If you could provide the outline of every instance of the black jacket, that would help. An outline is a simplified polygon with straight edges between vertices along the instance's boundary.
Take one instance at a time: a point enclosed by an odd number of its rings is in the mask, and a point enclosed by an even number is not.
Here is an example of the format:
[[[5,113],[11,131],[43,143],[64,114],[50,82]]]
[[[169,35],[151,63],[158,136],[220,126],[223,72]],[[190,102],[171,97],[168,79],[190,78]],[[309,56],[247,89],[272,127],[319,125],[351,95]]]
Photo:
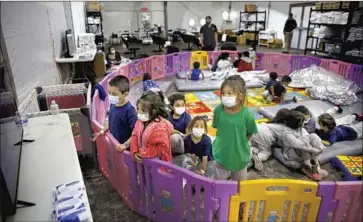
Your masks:
[[[294,30],[297,26],[296,20],[292,18],[293,19],[287,19],[286,23],[285,21],[284,32],[290,32]]]

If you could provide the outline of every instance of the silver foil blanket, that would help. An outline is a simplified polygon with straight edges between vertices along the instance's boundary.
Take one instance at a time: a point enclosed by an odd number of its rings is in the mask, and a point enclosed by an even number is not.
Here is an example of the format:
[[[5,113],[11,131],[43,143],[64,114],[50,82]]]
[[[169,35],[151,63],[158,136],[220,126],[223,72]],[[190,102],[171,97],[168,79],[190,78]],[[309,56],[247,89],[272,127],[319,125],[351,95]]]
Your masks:
[[[290,86],[295,87],[302,88],[306,88],[307,91],[313,99],[327,100],[337,105],[351,105],[357,101],[356,93],[362,90],[360,87],[353,82],[349,80],[347,80],[340,76],[319,66],[313,65],[311,67],[299,70],[297,70],[290,74],[292,81]]]

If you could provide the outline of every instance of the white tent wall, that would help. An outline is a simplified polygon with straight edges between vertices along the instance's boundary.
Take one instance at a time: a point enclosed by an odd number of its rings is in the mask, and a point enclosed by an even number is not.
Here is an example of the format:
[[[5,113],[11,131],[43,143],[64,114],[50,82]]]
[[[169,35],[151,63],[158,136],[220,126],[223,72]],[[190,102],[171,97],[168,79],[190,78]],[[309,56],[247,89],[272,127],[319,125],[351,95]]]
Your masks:
[[[19,104],[26,98],[34,87],[58,84],[62,84],[61,74],[55,62],[55,57],[61,52],[61,37],[66,29],[66,25],[63,2],[1,2],[1,22],[4,39],[12,73]],[[29,111],[34,110],[32,106]]]
[[[164,26],[164,15],[163,2],[159,1],[155,2],[138,2],[102,2],[104,7],[103,18],[103,26],[105,37],[108,38],[110,37],[112,33],[117,33],[121,31],[129,31],[130,27],[132,31],[136,31],[140,28],[141,30],[141,19],[139,15],[141,11],[141,8],[146,7],[149,9],[151,16],[151,24],[159,24]],[[130,25],[128,24],[130,19]]]
[[[231,23],[227,23],[223,22],[222,13],[229,10],[229,1],[221,2],[183,2],[177,1],[179,2],[168,2],[168,25],[169,29],[182,28],[188,30],[188,21],[191,19],[195,19],[196,23],[196,27],[198,30],[201,26],[199,21],[209,15],[212,17],[212,22],[217,26],[218,30],[229,29],[235,29],[239,28],[239,23],[240,17],[239,15],[241,10],[244,10],[244,5],[250,3],[256,4],[256,2],[231,2],[231,12],[235,12],[236,17],[231,17]],[[257,2],[259,10],[267,10],[267,2]]]

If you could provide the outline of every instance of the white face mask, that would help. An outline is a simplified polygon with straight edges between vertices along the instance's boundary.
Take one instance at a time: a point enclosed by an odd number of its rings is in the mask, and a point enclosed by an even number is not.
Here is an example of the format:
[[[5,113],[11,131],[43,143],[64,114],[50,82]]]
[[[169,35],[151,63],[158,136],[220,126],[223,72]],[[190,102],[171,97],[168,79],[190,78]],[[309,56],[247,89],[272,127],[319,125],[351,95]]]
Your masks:
[[[253,51],[253,48],[249,48],[249,51]]]
[[[115,50],[111,50],[110,52],[111,54],[115,54]]]
[[[222,96],[222,101],[223,105],[227,107],[228,108],[234,107],[236,104],[236,97],[234,96]]]
[[[319,123],[316,123],[315,126],[316,129],[319,130],[322,128],[320,126]]]
[[[194,136],[199,138],[203,136],[205,132],[206,131],[202,128],[194,128],[193,127],[192,132]]]
[[[138,113],[138,119],[143,122],[145,122],[149,121],[150,117],[149,119],[149,114],[147,113]]]
[[[111,104],[115,104],[115,105],[119,103],[119,98],[117,96],[109,95],[108,98],[109,96],[109,101]]]
[[[182,115],[186,110],[186,108],[184,107],[179,107],[175,108],[175,113],[179,115]]]
[[[310,118],[306,119],[303,123],[303,124],[307,124],[310,120]]]

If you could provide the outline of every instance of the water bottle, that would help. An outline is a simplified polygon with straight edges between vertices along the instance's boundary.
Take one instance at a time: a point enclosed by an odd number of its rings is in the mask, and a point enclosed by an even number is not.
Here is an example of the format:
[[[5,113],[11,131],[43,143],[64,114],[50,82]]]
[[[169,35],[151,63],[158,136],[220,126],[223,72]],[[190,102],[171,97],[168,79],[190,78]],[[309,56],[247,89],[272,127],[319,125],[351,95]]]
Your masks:
[[[14,120],[18,130],[18,133],[21,134],[22,129],[23,131],[23,136],[24,138],[28,136],[29,136],[30,132],[30,128],[28,122],[28,117],[27,119],[26,115],[20,115],[19,112],[16,112]]]
[[[50,109],[51,111],[52,116],[54,117],[56,125],[58,122],[59,124],[59,108],[58,104],[55,104],[57,103],[53,100],[51,103]]]

